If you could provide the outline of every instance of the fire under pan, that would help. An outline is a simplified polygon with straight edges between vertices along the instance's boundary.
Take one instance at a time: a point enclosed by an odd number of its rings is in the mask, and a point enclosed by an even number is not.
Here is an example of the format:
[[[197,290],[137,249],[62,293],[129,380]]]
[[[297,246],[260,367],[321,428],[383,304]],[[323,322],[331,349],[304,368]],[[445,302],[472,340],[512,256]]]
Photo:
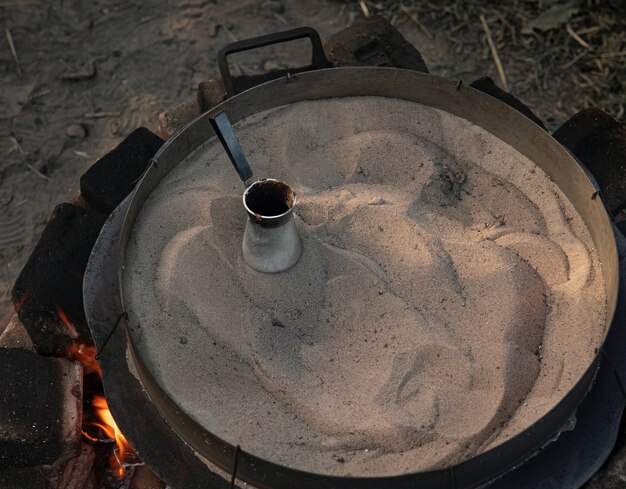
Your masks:
[[[559,487],[577,486],[593,472],[606,449],[598,437],[580,436],[585,423],[591,423],[601,397],[605,423],[596,432],[612,433],[623,408],[621,399],[615,398],[611,364],[604,362],[620,343],[614,317],[618,302],[619,278],[616,245],[609,219],[593,185],[576,161],[542,129],[509,107],[481,93],[440,78],[396,69],[374,68],[339,68],[304,73],[270,82],[236,96],[192,122],[163,146],[135,191],[109,219],[92,254],[84,282],[85,305],[92,333],[97,344],[110,406],[122,429],[141,455],[162,478],[175,487],[227,487],[231,472],[239,479],[259,488],[290,488],[477,487],[491,482],[508,487],[535,487],[540,466],[557,460],[562,451],[554,448],[567,441],[569,446],[579,443],[588,450],[595,446],[597,457],[581,451],[580,457],[591,461],[585,466],[578,465],[566,475],[555,469],[549,470]],[[451,113],[476,124],[510,145],[541,167],[568,197],[586,223],[601,260],[607,295],[607,321],[603,346],[580,379],[556,406],[522,432],[503,443],[466,461],[441,470],[386,477],[337,477],[295,470],[257,457],[222,440],[199,425],[159,386],[134,347],[123,303],[121,280],[126,247],[134,221],[147,197],[167,173],[213,135],[208,118],[224,109],[234,122],[262,111],[299,101],[356,96],[392,97],[420,103]],[[578,413],[578,429],[571,430]],[[592,386],[596,401],[587,395]]]

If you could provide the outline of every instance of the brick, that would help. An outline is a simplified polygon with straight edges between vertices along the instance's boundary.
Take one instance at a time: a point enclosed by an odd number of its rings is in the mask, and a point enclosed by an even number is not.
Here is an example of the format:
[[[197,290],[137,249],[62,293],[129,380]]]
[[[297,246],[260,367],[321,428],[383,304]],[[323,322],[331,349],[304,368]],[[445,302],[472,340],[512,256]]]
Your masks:
[[[108,214],[123,201],[131,191],[148,166],[151,159],[163,143],[163,140],[146,128],[138,128],[129,135],[113,150],[101,158],[82,175],[80,181],[81,195],[90,206],[99,211]]]
[[[499,88],[490,77],[484,77],[471,82],[470,86],[487,94],[505,103],[518,111],[530,119],[545,130],[545,126],[541,120],[522,102],[511,94]]]
[[[222,80],[205,80],[199,84],[197,92],[197,104],[200,112],[202,113],[207,111],[219,104],[225,100],[225,89]]]
[[[91,250],[107,217],[93,210],[66,203],[56,207],[51,218],[34,250],[20,274],[12,291],[12,298],[20,320],[28,332],[37,352],[43,355],[66,356],[70,348],[77,343],[93,345],[84,310],[82,294],[82,279]]]
[[[410,43],[388,22],[380,16],[372,16],[331,36],[324,41],[324,50],[329,61],[335,66],[388,66],[428,73],[428,70],[418,50]]]
[[[607,208],[612,214],[616,214],[622,209],[626,207],[626,131],[622,125],[612,117],[597,108],[589,108],[577,113],[553,133],[554,138],[567,148],[586,165],[596,179],[601,189],[603,198]]]
[[[64,463],[78,454],[81,436],[82,396],[82,368],[80,364],[66,359],[43,357],[29,351],[18,349],[0,349],[0,434],[0,469],[16,468]]]
[[[176,132],[201,113],[196,100],[189,100],[187,101],[170,107],[159,115],[159,135],[165,139],[168,139]]]

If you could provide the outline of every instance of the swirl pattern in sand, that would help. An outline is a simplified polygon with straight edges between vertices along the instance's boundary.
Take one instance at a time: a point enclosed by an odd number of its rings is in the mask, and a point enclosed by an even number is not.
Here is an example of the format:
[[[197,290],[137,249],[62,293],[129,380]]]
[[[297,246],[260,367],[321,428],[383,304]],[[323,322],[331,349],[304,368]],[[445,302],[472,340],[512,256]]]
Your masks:
[[[300,198],[295,217],[305,250],[293,269],[275,275],[256,272],[244,263],[240,248],[246,216],[241,203],[242,186],[221,148],[212,140],[173,170],[146,201],[131,237],[125,271],[125,296],[140,353],[164,389],[198,422],[222,438],[258,456],[299,469],[338,475],[389,475],[441,467],[467,459],[519,432],[560,400],[588,366],[603,335],[606,296],[598,259],[584,224],[567,199],[540,169],[506,144],[465,120],[411,102],[371,97],[299,103],[256,116],[238,125],[238,132],[257,176],[281,178],[292,184]]]

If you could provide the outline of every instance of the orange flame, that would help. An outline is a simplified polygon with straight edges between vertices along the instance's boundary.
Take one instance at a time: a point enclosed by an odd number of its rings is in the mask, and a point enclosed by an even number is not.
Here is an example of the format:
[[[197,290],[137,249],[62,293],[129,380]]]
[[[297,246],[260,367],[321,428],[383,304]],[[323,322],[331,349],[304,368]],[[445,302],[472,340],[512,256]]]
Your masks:
[[[66,314],[61,308],[57,306],[57,313],[60,319],[63,323],[70,331],[72,338],[74,338],[78,337],[78,333],[77,331],[71,323],[68,318]]]
[[[134,455],[132,448],[118,427],[110,411],[105,397],[100,394],[93,394],[92,403],[93,413],[99,419],[87,422],[88,425],[98,428],[110,439],[115,441],[117,448],[117,454],[111,456],[109,468],[121,479],[126,471],[123,464],[128,455]],[[96,357],[96,346],[89,346],[78,342],[74,342],[68,346],[67,356],[83,365],[89,371],[95,372],[102,381],[102,373]],[[79,335],[64,311],[57,306],[57,315],[70,332],[75,340]],[[103,441],[91,435],[83,429],[82,434],[85,438],[94,442]]]
[[[90,346],[80,343],[73,343],[68,347],[67,356],[71,359],[81,363],[86,369],[86,373],[92,372],[96,372],[101,380],[102,376],[99,364],[96,358],[96,346]]]
[[[96,354],[96,350],[95,346],[89,346],[82,343],[74,342],[69,345],[67,353],[68,358],[79,362],[90,371],[95,371],[102,378],[99,365],[95,358]],[[57,306],[56,310],[59,318],[71,333],[72,339],[77,339],[79,335],[76,329],[69,320],[68,316],[61,308]]]
[[[124,476],[125,470],[122,463],[126,455],[132,453],[132,448],[124,436],[119,429],[110,411],[105,397],[99,394],[93,394],[92,404],[95,414],[100,420],[91,422],[90,424],[102,430],[108,438],[115,440],[118,451],[118,456],[111,457],[111,463],[115,468],[115,472],[120,478]],[[83,430],[83,436],[92,441],[100,441],[93,437]]]

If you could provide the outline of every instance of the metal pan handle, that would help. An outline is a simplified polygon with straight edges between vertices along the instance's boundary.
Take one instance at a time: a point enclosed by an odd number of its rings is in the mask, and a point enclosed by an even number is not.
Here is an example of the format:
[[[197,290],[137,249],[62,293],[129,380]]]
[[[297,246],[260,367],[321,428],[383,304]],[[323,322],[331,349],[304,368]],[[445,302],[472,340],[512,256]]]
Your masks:
[[[226,98],[236,95],[233,79],[231,75],[227,60],[227,56],[235,53],[259,48],[274,44],[282,43],[304,38],[309,38],[312,46],[312,65],[313,69],[320,69],[329,67],[330,65],[325,55],[319,33],[314,29],[310,27],[301,27],[295,29],[274,33],[253,38],[234,42],[227,45],[218,52],[218,65],[225,89],[226,94]]]

